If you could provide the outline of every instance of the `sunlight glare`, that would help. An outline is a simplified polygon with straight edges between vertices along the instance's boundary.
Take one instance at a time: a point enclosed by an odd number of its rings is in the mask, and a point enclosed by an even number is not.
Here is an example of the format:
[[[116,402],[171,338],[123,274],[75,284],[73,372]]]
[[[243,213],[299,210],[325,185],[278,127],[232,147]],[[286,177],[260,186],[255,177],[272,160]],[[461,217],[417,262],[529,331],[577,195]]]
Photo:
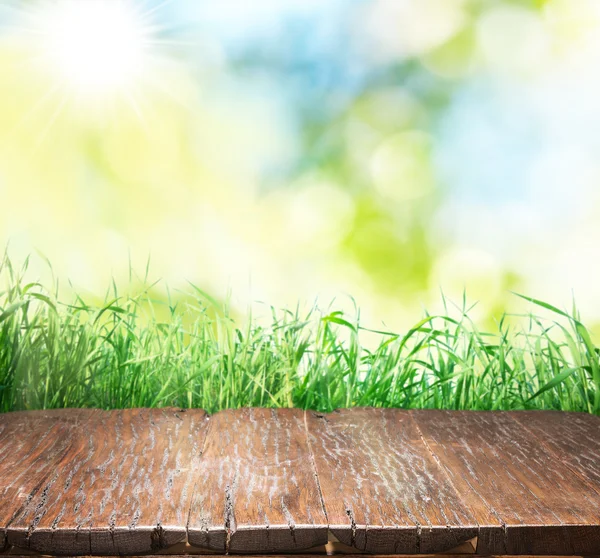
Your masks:
[[[123,0],[62,0],[53,5],[51,10],[41,16],[42,34],[48,56],[55,70],[62,75],[66,83],[78,94],[95,96],[114,93],[127,88],[140,76],[146,63],[146,37],[149,31],[142,18],[131,2]]]

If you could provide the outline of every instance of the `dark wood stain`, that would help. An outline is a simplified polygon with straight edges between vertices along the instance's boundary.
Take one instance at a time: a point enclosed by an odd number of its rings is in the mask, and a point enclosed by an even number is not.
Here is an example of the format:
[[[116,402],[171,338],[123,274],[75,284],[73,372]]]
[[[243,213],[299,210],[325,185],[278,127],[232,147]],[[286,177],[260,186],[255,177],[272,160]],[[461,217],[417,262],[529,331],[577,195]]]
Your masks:
[[[480,523],[478,554],[600,554],[600,500],[592,485],[573,473],[563,461],[545,449],[541,443],[507,413],[494,412],[412,411],[414,416],[428,446]],[[499,539],[497,528],[490,525],[490,513],[500,524],[503,537]]]
[[[242,409],[235,411],[223,411],[212,417],[191,510],[188,535],[190,544],[223,552],[272,552],[310,548],[327,543],[327,524],[309,451],[302,411],[295,409]]]

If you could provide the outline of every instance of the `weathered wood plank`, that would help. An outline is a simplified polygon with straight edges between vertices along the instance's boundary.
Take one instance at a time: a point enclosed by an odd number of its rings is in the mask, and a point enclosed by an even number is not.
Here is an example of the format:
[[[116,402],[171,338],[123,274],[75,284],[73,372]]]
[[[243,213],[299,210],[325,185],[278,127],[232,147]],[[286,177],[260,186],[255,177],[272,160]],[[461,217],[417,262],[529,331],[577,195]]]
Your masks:
[[[0,549],[7,545],[6,528],[22,509],[36,495],[46,479],[65,456],[72,442],[74,431],[89,420],[95,411],[75,409],[49,411],[24,411],[0,414]]]
[[[536,439],[578,475],[590,482],[596,491],[600,493],[600,417],[584,413],[568,413],[557,411],[517,411],[509,413],[511,417],[521,424],[525,429],[531,432]]]
[[[364,558],[368,556],[372,558],[398,558],[399,555],[365,554],[366,553],[344,554],[309,553],[265,554],[254,554],[250,555],[246,554],[212,554],[200,554],[203,556],[210,556],[213,558],[228,558],[253,556],[255,558],[311,558],[335,555],[347,558]],[[467,556],[459,553],[445,553],[441,554],[410,554],[402,555],[402,558],[470,558],[474,555]],[[159,554],[130,555],[130,558],[151,558],[159,556],[168,556],[171,558],[186,558],[194,554],[182,553],[176,554],[164,553]],[[35,554],[13,553],[0,554],[10,556],[14,558],[30,558]],[[511,555],[489,555],[485,558],[515,558]],[[559,556],[552,557],[555,558],[585,558],[582,556]],[[522,555],[521,558],[540,558],[540,555]],[[598,555],[586,555],[586,558],[600,558]],[[110,554],[106,556],[98,556],[95,558],[109,558]]]
[[[327,543],[327,523],[320,499],[317,481],[310,457],[302,411],[295,409],[241,409],[236,411],[223,411],[213,415],[198,475],[203,481],[197,484],[190,513],[188,536],[190,544],[223,552],[271,552],[300,550]]]
[[[189,551],[198,552],[313,552],[328,541],[327,529],[344,544],[372,552],[432,553],[454,548],[478,535],[478,554],[600,554],[600,418],[574,413],[534,412],[490,413],[356,409],[325,414],[288,410],[245,409],[219,413],[209,421],[203,410],[182,412],[169,409],[120,411],[72,410],[0,414],[0,547],[6,543],[47,553],[75,555]],[[185,546],[186,538],[196,547]]]
[[[177,411],[173,409],[136,409],[98,412],[85,428],[78,431],[62,462],[44,483],[39,492],[7,528],[8,541],[16,546],[51,554],[126,554],[156,551],[185,540],[189,507],[208,421],[206,413],[200,410]]]
[[[472,510],[480,525],[478,554],[600,554],[600,501],[592,486],[576,475],[560,460],[546,450],[543,445],[507,413],[434,411],[412,411],[428,446]],[[491,513],[503,527],[503,539],[497,537],[497,528],[487,525]]]
[[[358,549],[378,553],[433,553],[451,549],[478,535],[476,522],[424,445],[415,423],[407,411],[364,408],[338,411],[330,414],[306,412],[309,436],[331,532],[342,542]]]

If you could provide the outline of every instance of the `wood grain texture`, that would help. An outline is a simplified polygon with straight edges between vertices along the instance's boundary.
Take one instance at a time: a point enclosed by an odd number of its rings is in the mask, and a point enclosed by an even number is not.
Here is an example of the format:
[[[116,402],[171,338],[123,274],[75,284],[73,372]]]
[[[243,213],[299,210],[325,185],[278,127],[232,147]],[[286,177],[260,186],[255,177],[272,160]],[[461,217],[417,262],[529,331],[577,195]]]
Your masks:
[[[369,409],[353,409],[324,414],[294,410],[244,409],[220,412],[210,418],[201,410],[138,409],[122,411],[68,410],[0,414],[0,545],[6,555],[37,551],[59,555],[101,555],[190,552],[195,553],[316,553],[325,546],[346,552],[405,553],[453,552],[477,535],[479,554],[600,555],[600,418],[577,413],[412,411]]]
[[[198,475],[201,481],[197,484],[190,513],[188,536],[190,544],[223,552],[267,552],[290,551],[318,546],[327,543],[327,521],[321,503],[317,481],[310,457],[302,411],[295,409],[241,409],[236,411],[222,411],[212,417],[203,457]]]
[[[424,445],[416,425],[407,411],[374,409],[352,409],[326,414],[307,412],[306,416],[310,441],[313,452],[331,532],[342,542],[358,549],[379,553],[417,553],[439,552],[453,548],[477,535],[476,522]]]
[[[39,491],[7,528],[8,540],[13,545],[52,554],[120,554],[156,551],[186,539],[186,527],[189,507],[208,421],[205,411],[177,411],[173,409],[135,409],[118,411],[99,411],[86,427],[77,431],[67,452],[59,466],[47,477]]]
[[[590,483],[596,491],[600,493],[600,417],[583,413],[568,413],[556,411],[535,411],[523,412],[518,411],[509,413],[511,417],[527,430],[544,446],[578,475]]]
[[[428,446],[472,510],[480,525],[478,554],[600,554],[600,501],[592,485],[576,475],[557,457],[545,449],[541,443],[507,413],[434,411],[412,411]],[[489,526],[490,514],[501,525],[502,539],[497,538],[497,527]]]
[[[67,409],[58,411],[25,411],[0,414],[0,549],[8,545],[6,528],[39,491],[45,479],[64,457],[73,441],[73,434],[81,426],[87,423],[95,411]]]
[[[252,554],[256,558],[290,558],[291,555],[295,558],[314,558],[317,556],[326,556],[329,554],[319,553],[294,553],[292,554]],[[448,553],[442,554],[412,554],[402,555],[403,558],[440,558],[440,556],[444,558],[466,558],[464,554]],[[168,556],[171,558],[187,558],[189,554],[161,554],[156,555],[148,554],[140,556],[131,555],[130,558],[147,558],[155,556]],[[214,558],[221,558],[239,556],[247,557],[249,555],[239,555],[231,554],[227,555],[219,554],[209,554]],[[372,558],[397,558],[398,555],[394,555],[368,554]],[[365,553],[358,554],[344,554],[344,558],[365,558]],[[23,557],[31,558],[32,554],[22,554],[15,553],[9,554],[15,558]],[[508,558],[509,555],[491,555],[486,558]],[[555,556],[552,558],[583,558],[583,556]],[[520,558],[539,558],[539,555],[524,555]],[[586,555],[586,558],[600,558],[598,555]],[[107,556],[97,558],[109,558]]]

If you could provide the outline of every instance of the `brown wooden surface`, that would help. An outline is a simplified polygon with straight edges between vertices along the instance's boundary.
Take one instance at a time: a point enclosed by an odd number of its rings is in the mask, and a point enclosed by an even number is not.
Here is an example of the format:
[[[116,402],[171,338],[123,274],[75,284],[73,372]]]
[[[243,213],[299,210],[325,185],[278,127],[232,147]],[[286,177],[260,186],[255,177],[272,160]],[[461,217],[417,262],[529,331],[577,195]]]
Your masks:
[[[565,413],[553,411],[533,412],[514,412],[509,414],[526,429],[533,433],[539,441],[559,459],[569,466],[573,471],[591,484],[596,491],[600,492],[600,418],[592,415],[579,413]]]
[[[64,457],[70,446],[73,436],[89,419],[95,411],[87,410],[69,410],[65,411],[16,412],[4,415],[0,414],[0,549],[7,545],[6,528],[20,511],[42,488],[44,482]]]
[[[17,555],[20,549],[67,555],[104,555],[193,551],[197,553],[308,553],[368,551],[374,553],[474,552],[481,554],[600,554],[600,418],[576,413],[532,412],[507,413],[354,409],[325,414],[292,410],[243,409],[218,413],[209,418],[203,411],[137,410],[120,411],[68,410],[0,414],[0,546],[15,545],[6,552]]]
[[[341,541],[362,550],[380,553],[398,553],[439,552],[453,548],[477,535],[477,523],[423,444],[416,426],[408,411],[372,409],[352,409],[326,414],[307,412],[308,430],[331,532]]]
[[[8,539],[11,544],[53,554],[116,554],[155,551],[186,539],[186,523],[208,419],[204,411],[177,412],[171,409],[135,409],[122,411],[98,411],[92,424],[78,431],[60,465],[53,470],[38,492],[8,525]]]
[[[237,552],[273,552],[308,548],[327,543],[327,520],[323,510],[306,436],[303,410],[242,409],[235,411],[224,411],[213,416],[199,473],[201,482],[197,485],[190,513],[189,540],[191,544],[220,551]]]
[[[333,555],[342,556],[339,554],[329,554],[295,553],[291,554],[288,553],[284,554],[257,554],[251,555],[257,558],[289,558],[290,556],[294,558],[313,558],[316,556],[329,556]],[[413,554],[401,555],[405,558],[466,558],[464,554],[446,553],[441,554]],[[247,554],[211,554],[212,558],[239,557],[247,557]],[[140,556],[130,555],[131,558],[148,558],[156,556],[165,556],[165,554],[146,554]],[[398,555],[369,554],[368,556],[375,558],[384,558],[397,557]],[[344,554],[344,558],[365,558],[365,553],[357,554]],[[33,555],[15,552],[7,554],[16,558],[20,556],[29,558]],[[189,554],[171,554],[169,558],[184,558],[190,556]],[[567,555],[563,556],[559,555],[553,558],[583,558],[583,556],[577,556]],[[511,555],[490,555],[486,558],[506,558]],[[537,558],[541,555],[522,555],[522,558]],[[600,558],[598,555],[586,555],[586,558]],[[106,557],[97,557],[100,558],[108,558]]]
[[[480,525],[478,553],[539,554],[592,554],[600,552],[600,499],[593,485],[575,474],[563,461],[547,450],[543,444],[508,413],[429,411],[412,411],[428,446],[474,513]],[[490,513],[501,525],[502,539],[497,536],[497,528],[489,525]]]
[[[256,558],[310,558],[328,556],[344,556],[344,558],[365,558],[365,553],[354,554],[320,553],[286,553],[284,554],[252,554]],[[447,553],[441,554],[411,554],[401,555],[405,558],[468,558],[463,554]],[[162,554],[129,555],[132,558],[148,558],[158,556],[170,556],[170,558],[182,558],[189,557],[189,554]],[[211,554],[212,558],[239,557],[247,557],[247,554]],[[17,551],[8,553],[0,553],[0,555],[9,555],[14,558],[23,557],[31,558],[32,554],[17,553]],[[367,556],[375,558],[386,558],[397,557],[398,555],[367,554]],[[565,556],[558,555],[553,558],[583,558],[583,556],[563,555]],[[506,558],[513,555],[490,555],[486,558]],[[540,555],[522,555],[522,558],[539,558]],[[586,558],[600,558],[600,555],[586,555]],[[98,556],[98,558],[108,558],[102,557]]]

